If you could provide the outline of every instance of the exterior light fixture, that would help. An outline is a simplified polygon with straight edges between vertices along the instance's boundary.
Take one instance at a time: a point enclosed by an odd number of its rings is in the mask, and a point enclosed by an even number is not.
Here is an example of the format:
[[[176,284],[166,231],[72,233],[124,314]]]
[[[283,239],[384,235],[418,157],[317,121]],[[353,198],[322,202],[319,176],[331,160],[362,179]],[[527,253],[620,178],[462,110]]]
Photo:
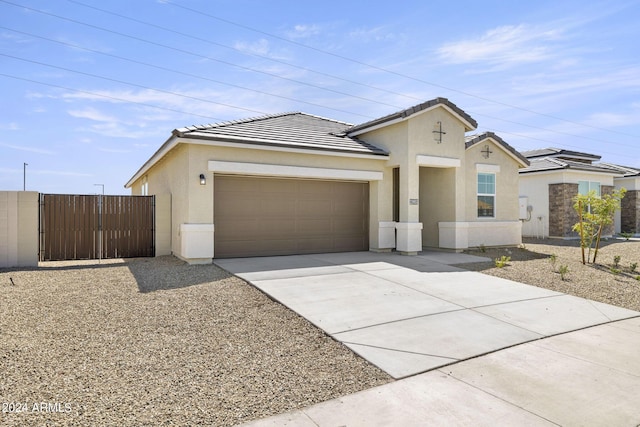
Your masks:
[[[200,174],[199,178],[200,180],[200,185],[206,185],[206,178],[204,174]]]

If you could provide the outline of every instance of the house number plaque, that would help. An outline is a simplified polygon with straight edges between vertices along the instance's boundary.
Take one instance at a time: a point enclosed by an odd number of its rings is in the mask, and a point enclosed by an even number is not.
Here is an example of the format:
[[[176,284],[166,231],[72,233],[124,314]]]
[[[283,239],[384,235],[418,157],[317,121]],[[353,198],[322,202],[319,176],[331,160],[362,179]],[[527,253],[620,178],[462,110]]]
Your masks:
[[[409,204],[412,205],[418,205],[419,203],[419,199],[409,199]]]

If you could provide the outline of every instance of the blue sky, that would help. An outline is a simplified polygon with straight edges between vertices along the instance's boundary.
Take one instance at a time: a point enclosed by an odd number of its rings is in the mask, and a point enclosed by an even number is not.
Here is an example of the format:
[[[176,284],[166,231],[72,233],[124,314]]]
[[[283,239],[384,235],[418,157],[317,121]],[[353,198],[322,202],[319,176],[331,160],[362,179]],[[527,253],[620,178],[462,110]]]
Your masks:
[[[23,163],[27,163],[27,189],[48,193],[96,194],[104,183],[106,194],[129,194],[123,185],[169,136],[173,128],[288,111],[300,111],[357,124],[440,96],[448,98],[479,122],[478,132],[494,131],[519,151],[554,146],[600,154],[603,161],[640,167],[640,1],[447,1],[355,2],[326,0],[322,2],[291,1],[119,0],[0,0],[0,190],[21,190],[23,186]]]

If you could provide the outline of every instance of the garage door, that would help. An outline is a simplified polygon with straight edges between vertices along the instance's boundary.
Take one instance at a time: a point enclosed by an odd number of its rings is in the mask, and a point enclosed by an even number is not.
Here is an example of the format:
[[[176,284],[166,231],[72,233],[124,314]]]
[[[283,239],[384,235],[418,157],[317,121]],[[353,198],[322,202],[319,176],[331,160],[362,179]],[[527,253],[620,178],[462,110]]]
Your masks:
[[[217,258],[297,254],[369,250],[368,230],[369,194],[368,183],[332,181],[247,177],[214,175],[214,222],[215,226],[214,251]]]

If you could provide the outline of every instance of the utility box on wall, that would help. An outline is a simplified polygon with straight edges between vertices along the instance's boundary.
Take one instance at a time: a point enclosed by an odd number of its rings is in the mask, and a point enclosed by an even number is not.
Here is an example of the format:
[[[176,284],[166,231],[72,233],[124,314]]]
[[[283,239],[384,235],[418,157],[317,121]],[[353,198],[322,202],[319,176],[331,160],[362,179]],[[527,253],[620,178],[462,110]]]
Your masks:
[[[519,199],[519,219],[521,220],[525,220],[529,219],[528,204],[528,197],[524,196],[520,196]]]

